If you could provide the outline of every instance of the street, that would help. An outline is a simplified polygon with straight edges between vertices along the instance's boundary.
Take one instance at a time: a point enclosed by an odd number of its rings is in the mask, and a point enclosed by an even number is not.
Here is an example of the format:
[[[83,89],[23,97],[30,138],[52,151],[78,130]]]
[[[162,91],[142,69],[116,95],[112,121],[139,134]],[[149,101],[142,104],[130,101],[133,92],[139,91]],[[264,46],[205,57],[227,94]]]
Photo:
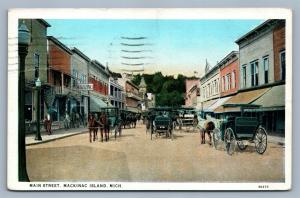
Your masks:
[[[147,134],[144,125],[138,124],[136,129],[123,129],[121,137],[116,139],[112,136],[109,142],[100,142],[100,138],[91,144],[89,141],[88,132],[58,140],[26,147],[27,161],[27,169],[30,181],[113,181],[156,182],[284,182],[285,178],[284,169],[284,163],[285,159],[284,154],[284,146],[272,143],[268,143],[267,151],[262,155],[257,154],[252,144],[244,151],[240,151],[237,149],[233,156],[229,156],[224,150],[216,150],[207,144],[200,144],[200,136],[199,132],[188,132],[175,130],[175,140],[167,139],[164,137],[155,137],[151,141],[149,131]]]

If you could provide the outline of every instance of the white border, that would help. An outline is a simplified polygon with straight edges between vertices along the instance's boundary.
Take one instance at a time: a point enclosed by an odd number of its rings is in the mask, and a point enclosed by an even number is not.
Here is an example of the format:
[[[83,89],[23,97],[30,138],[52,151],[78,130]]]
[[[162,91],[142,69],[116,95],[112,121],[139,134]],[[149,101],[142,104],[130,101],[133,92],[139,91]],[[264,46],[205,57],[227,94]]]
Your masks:
[[[291,151],[292,147],[292,60],[292,13],[290,9],[272,8],[209,8],[165,9],[142,9],[138,8],[130,9],[121,9],[114,8],[110,9],[15,9],[9,10],[8,17],[8,66],[8,110],[7,115],[8,121],[7,142],[8,140],[7,167],[7,187],[12,190],[287,190],[291,189],[292,153]],[[75,184],[80,182],[18,182],[18,166],[17,159],[18,147],[17,143],[18,137],[18,124],[17,108],[18,100],[18,72],[16,72],[18,68],[17,59],[12,57],[18,57],[17,48],[17,26],[19,18],[67,19],[142,19],[269,19],[273,18],[280,19],[286,19],[286,62],[287,66],[286,71],[286,114],[285,125],[286,129],[285,144],[285,183],[186,183],[177,183],[123,182],[113,182],[121,184],[121,188],[109,188],[110,182],[82,182],[88,185],[86,188],[74,188],[62,187],[65,184]],[[59,183],[61,187],[52,187],[54,188],[44,187],[40,188],[28,187],[32,184],[55,184]],[[90,183],[97,184],[106,184],[107,188],[95,188],[89,187]],[[266,188],[262,188],[258,186],[269,186]]]

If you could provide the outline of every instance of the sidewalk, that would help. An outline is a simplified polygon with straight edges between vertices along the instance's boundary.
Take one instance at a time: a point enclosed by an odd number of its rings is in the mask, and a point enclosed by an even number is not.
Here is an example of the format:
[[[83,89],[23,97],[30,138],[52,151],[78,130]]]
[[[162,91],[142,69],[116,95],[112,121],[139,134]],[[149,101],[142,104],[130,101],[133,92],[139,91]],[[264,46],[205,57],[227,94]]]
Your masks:
[[[83,133],[87,132],[88,130],[89,129],[82,127],[78,127],[80,128],[73,128],[68,130],[62,129],[54,130],[51,135],[49,135],[45,132],[41,132],[42,141],[35,140],[35,133],[30,134],[26,134],[26,136],[25,140],[26,146],[43,143],[60,139]]]
[[[285,138],[283,137],[271,135],[268,135],[267,139],[268,137],[268,142],[269,142],[281,145],[285,145]]]

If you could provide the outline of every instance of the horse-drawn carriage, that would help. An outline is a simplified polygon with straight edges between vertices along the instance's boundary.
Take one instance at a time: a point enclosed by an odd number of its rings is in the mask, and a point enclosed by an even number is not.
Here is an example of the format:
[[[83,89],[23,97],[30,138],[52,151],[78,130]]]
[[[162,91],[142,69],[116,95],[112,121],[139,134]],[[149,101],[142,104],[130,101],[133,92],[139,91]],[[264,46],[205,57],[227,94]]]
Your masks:
[[[155,108],[151,108],[149,113],[148,116],[149,117],[148,119],[150,123],[151,136],[151,140],[152,140],[154,134],[157,137],[163,134],[168,138],[171,138],[173,141],[174,136],[173,131],[173,120],[174,116],[173,111],[171,108],[167,107],[157,107]]]
[[[121,123],[122,121],[120,115],[120,111],[118,107],[102,107],[99,112],[97,112],[99,117],[100,116],[104,113],[107,117],[108,119],[109,129],[112,134],[113,132],[116,139],[117,135],[118,133],[120,137],[121,135],[122,130],[121,127]]]
[[[173,127],[174,129],[178,128],[180,130],[183,128],[185,128],[186,131],[190,131],[192,127],[194,130],[197,124],[196,122],[195,124],[195,117],[197,117],[197,113],[195,109],[193,108],[185,107],[181,107],[173,110],[176,115],[176,118],[174,124],[173,122],[174,127]]]
[[[241,112],[241,116],[229,116],[225,119],[220,121],[219,125],[219,129],[213,130],[213,138],[212,136],[214,146],[216,149],[222,144],[224,144],[226,150],[229,155],[233,154],[237,145],[240,150],[245,150],[247,146],[247,142],[255,144],[255,148],[257,153],[262,154],[266,151],[267,145],[267,135],[266,131],[262,126],[260,121],[258,117],[254,116],[255,110],[259,107],[258,105],[240,104],[223,104],[224,109],[229,108],[240,108]]]
[[[122,124],[123,128],[135,128],[136,126],[136,125],[138,118],[139,114],[135,112],[128,110],[124,110],[126,109],[120,111],[121,120],[122,120],[121,126]]]

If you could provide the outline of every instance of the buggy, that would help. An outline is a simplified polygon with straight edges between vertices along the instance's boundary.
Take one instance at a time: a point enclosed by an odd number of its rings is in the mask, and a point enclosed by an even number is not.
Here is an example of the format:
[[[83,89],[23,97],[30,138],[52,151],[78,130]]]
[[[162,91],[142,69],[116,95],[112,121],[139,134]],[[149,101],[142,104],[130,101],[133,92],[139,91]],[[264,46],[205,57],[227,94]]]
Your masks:
[[[100,116],[103,111],[106,115],[107,115],[109,123],[109,127],[112,134],[114,131],[115,139],[117,136],[118,133],[120,137],[121,135],[122,130],[121,127],[121,122],[120,112],[118,107],[102,107],[104,108],[100,108]]]
[[[173,141],[173,126],[172,122],[174,115],[172,109],[168,107],[158,107],[154,108],[151,108],[150,111],[149,116],[151,135],[151,141],[154,133],[157,138],[159,135],[166,134],[164,135],[168,138],[171,138]]]
[[[229,155],[231,155],[234,153],[236,144],[240,150],[245,150],[247,146],[247,142],[255,144],[255,149],[258,154],[262,154],[266,151],[267,147],[267,134],[266,130],[262,127],[261,123],[258,117],[252,116],[252,113],[255,112],[255,109],[259,108],[259,105],[247,104],[223,104],[224,109],[229,108],[237,108],[237,107],[241,109],[241,116],[236,117],[230,116],[223,120],[219,124],[219,129],[213,131],[213,138],[212,136],[214,147],[217,149],[219,145],[223,142],[226,150]],[[245,112],[251,113],[251,116],[245,115]]]

